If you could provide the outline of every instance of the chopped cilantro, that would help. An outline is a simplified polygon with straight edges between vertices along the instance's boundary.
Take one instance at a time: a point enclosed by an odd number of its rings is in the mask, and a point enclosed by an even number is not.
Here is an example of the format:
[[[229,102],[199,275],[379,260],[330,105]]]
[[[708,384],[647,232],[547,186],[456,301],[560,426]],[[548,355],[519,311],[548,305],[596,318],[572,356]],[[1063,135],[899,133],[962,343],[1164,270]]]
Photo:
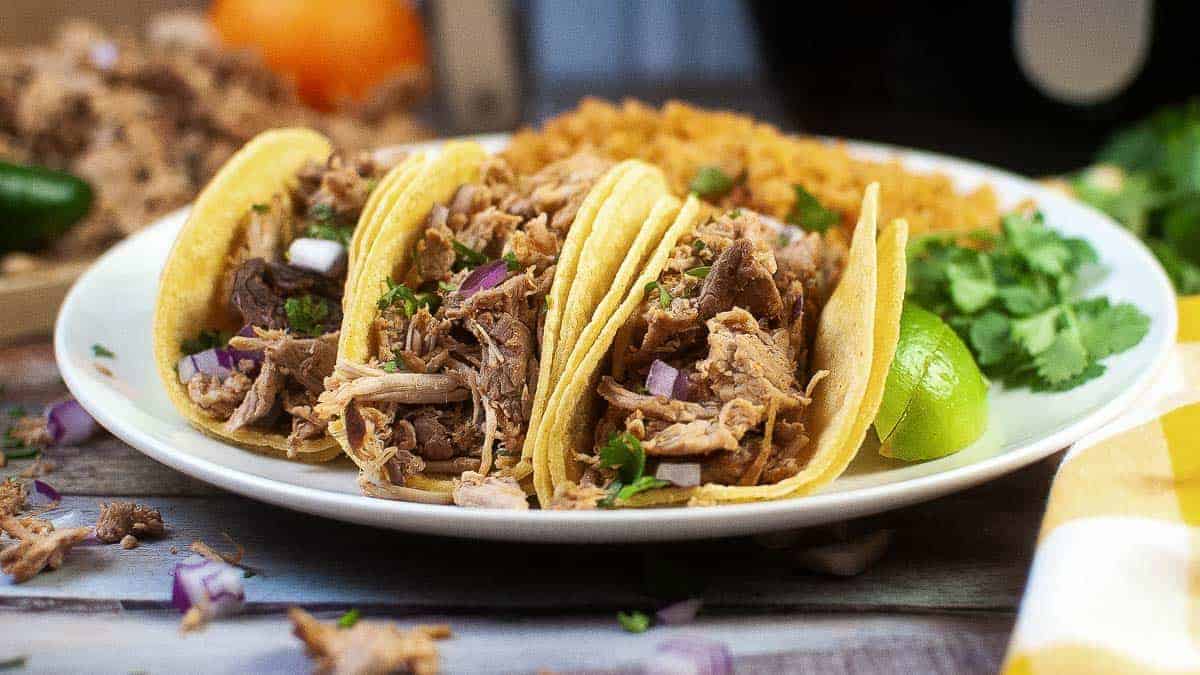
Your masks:
[[[740,207],[732,210],[727,214],[727,218],[735,219],[740,218],[742,214],[742,210]]]
[[[391,360],[381,364],[381,369],[389,373],[394,373],[401,369],[397,360]]]
[[[940,315],[963,337],[985,374],[1011,387],[1028,386],[1037,391],[1066,391],[1105,372],[1098,360],[1133,347],[1143,339],[1149,328],[1149,318],[1130,303],[1111,304],[1106,298],[1079,299],[1077,295],[1084,272],[1099,261],[1097,254],[1087,242],[1062,236],[1045,225],[1040,212],[1012,214],[1004,218],[1002,233],[988,241],[977,238],[983,249],[965,247],[944,236],[927,236],[909,244],[908,295],[918,304]]]
[[[206,329],[201,329],[196,337],[184,341],[181,346],[181,349],[184,354],[195,354],[210,348],[220,348],[224,347],[232,336],[231,332]]]
[[[378,300],[377,306],[381,311],[393,305],[400,306],[406,317],[411,317],[422,307],[428,308],[430,312],[436,311],[437,306],[440,301],[436,293],[426,292],[415,292],[404,284],[396,284],[389,277],[386,281],[388,288]]]
[[[628,632],[637,634],[644,633],[650,626],[650,618],[644,613],[636,610],[629,612],[618,612],[617,617],[618,621],[622,628]]]
[[[702,239],[696,238],[692,243],[692,247],[693,253],[698,254],[705,249],[706,245]]]
[[[98,358],[115,358],[115,354],[110,350],[98,343],[94,343],[91,348],[94,356]]]
[[[634,495],[647,490],[665,486],[669,483],[645,474],[645,453],[638,439],[628,432],[613,433],[600,451],[600,467],[605,468],[616,468],[618,477],[608,486],[608,494],[599,505],[606,508],[614,506],[616,500],[626,500]]]
[[[251,206],[253,211],[260,214],[264,214],[270,211],[270,205],[263,203],[256,203]]]
[[[719,167],[707,166],[700,169],[689,184],[689,190],[704,199],[718,199],[728,193],[734,186],[734,180]]]
[[[785,219],[787,223],[798,226],[809,232],[823,232],[840,222],[840,216],[837,212],[822,206],[815,196],[796,183],[793,187],[795,195],[795,200],[791,209]]]
[[[326,323],[332,314],[329,301],[322,297],[306,294],[306,295],[289,298],[284,302],[284,308],[290,330],[297,334],[310,337],[317,337],[325,332]]]
[[[9,409],[8,413],[9,417],[13,418],[17,418],[25,416],[27,414],[26,409],[22,406],[18,405]]]
[[[700,266],[690,269],[685,272],[687,275],[702,279],[706,278],[711,270],[711,266]]]
[[[645,292],[649,293],[657,289],[659,297],[659,307],[664,310],[669,309],[672,301],[672,297],[662,284],[656,281],[648,283],[645,287]]]
[[[484,254],[468,247],[455,239],[452,242],[452,247],[456,255],[455,261],[452,268],[456,271],[464,269],[470,269],[488,262],[488,257]]]
[[[442,281],[438,281],[437,284],[438,288],[442,291],[449,293],[456,291],[457,287],[451,284]]]
[[[306,237],[334,241],[338,242],[348,247],[353,235],[353,227],[344,227],[331,222],[314,222],[309,224],[304,233]]]
[[[325,203],[318,203],[309,208],[307,214],[310,219],[321,222],[330,222],[336,220],[336,213],[331,204]]]
[[[517,272],[521,270],[522,266],[512,251],[509,251],[501,257],[505,261],[508,272]]]
[[[338,628],[345,629],[353,627],[361,618],[361,612],[357,609],[351,609],[342,615],[337,621]]]

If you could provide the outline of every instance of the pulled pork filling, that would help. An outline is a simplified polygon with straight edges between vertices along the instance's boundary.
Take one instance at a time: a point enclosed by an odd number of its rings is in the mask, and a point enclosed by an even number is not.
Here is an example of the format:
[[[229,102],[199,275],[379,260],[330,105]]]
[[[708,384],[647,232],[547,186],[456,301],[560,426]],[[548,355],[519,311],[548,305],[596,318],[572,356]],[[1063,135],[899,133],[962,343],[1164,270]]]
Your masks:
[[[223,326],[242,326],[236,335],[223,334],[219,328],[207,328],[182,348],[200,362],[207,351],[214,350],[232,366],[226,370],[200,367],[185,382],[190,399],[232,432],[245,427],[288,434],[289,452],[293,457],[300,442],[321,437],[328,425],[313,412],[325,378],[332,374],[336,358],[345,276],[345,250],[371,190],[387,168],[364,154],[349,162],[335,154],[326,163],[310,162],[299,171],[289,195],[275,195],[269,203],[255,205],[245,216],[244,236],[231,253],[227,273],[221,282],[220,297],[226,298]],[[293,245],[314,242],[325,258],[300,260]]]
[[[457,478],[452,500],[459,505],[527,508],[523,492],[507,472],[518,462],[526,434],[537,378],[545,298],[552,285],[556,260],[575,215],[591,188],[612,164],[583,153],[550,165],[535,175],[518,177],[502,159],[489,159],[482,169],[480,182],[461,186],[447,204],[433,207],[401,283],[388,282],[373,329],[378,345],[375,357],[366,365],[339,363],[318,408],[323,416],[344,416],[350,449],[363,471],[360,482],[370,495],[402,499],[418,498],[403,487],[415,474]]]
[[[582,487],[613,485],[618,473],[604,464],[602,449],[623,431],[637,440],[646,456],[645,475],[678,476],[685,467],[659,468],[670,463],[699,465],[700,482],[733,485],[755,485],[775,482],[799,472],[806,460],[805,408],[810,403],[808,382],[818,380],[806,365],[820,311],[838,281],[846,249],[813,233],[790,235],[767,218],[745,208],[707,221],[680,240],[657,281],[648,286],[642,307],[621,330],[613,358],[614,377],[602,377],[597,391],[608,404],[596,432],[595,452],[582,481]],[[600,498],[594,491],[592,505]]]

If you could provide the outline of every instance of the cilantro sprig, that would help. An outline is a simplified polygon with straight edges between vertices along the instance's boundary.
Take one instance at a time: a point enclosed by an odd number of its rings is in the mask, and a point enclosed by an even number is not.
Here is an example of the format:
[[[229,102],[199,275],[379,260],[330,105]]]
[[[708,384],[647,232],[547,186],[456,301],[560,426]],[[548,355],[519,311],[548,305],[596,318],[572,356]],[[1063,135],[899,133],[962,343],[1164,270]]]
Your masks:
[[[317,337],[325,332],[326,324],[331,317],[332,311],[328,300],[319,296],[307,294],[289,298],[285,301],[284,308],[290,330],[295,333],[310,337]]]
[[[665,310],[669,309],[673,298],[663,285],[659,281],[648,282],[644,289],[647,294],[657,290],[659,305],[661,309]]]
[[[434,292],[415,292],[403,283],[397,284],[390,277],[386,279],[387,289],[381,296],[377,303],[378,309],[383,310],[394,305],[401,308],[406,317],[411,317],[422,307],[426,307],[432,313],[436,310],[441,298]]]
[[[184,354],[195,354],[211,348],[221,348],[227,345],[232,336],[232,332],[209,329],[201,329],[198,333],[196,337],[184,340],[181,345],[181,349]]]
[[[456,239],[452,241],[452,248],[456,255],[452,268],[455,272],[464,269],[472,269],[488,262],[489,259],[487,255],[469,247]]]
[[[814,195],[798,184],[793,186],[795,197],[793,205],[785,219],[787,223],[800,227],[807,231],[822,233],[840,222],[840,216],[837,212],[822,205]]]
[[[1115,134],[1096,156],[1096,163],[1071,177],[1069,183],[1075,196],[1107,213],[1145,241],[1163,266],[1180,294],[1200,293],[1200,98],[1161,109],[1149,117]]]
[[[610,484],[607,495],[600,503],[600,507],[611,508],[618,501],[626,500],[643,491],[669,485],[668,481],[661,480],[645,474],[645,453],[638,439],[628,432],[613,433],[600,451],[600,467],[605,468],[616,468],[618,477]]]
[[[964,338],[984,373],[1010,387],[1029,386],[1036,391],[1065,391],[1103,374],[1106,368],[1098,361],[1136,345],[1147,333],[1150,319],[1130,303],[1111,304],[1106,298],[1079,299],[1082,281],[1097,269],[1098,256],[1086,240],[1064,237],[1046,226],[1040,212],[1012,214],[1004,218],[1002,235],[984,241],[984,249],[967,248],[944,236],[931,236],[913,241],[909,249],[908,294],[913,301],[940,315]]]

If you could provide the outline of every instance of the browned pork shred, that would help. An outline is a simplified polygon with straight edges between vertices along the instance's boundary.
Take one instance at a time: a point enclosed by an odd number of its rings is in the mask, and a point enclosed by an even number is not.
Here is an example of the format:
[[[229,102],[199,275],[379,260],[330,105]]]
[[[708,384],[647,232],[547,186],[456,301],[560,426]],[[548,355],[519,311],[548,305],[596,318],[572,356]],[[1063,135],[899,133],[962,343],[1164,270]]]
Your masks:
[[[415,293],[436,294],[437,303],[413,310],[400,301],[387,306],[374,321],[379,350],[367,366],[340,363],[317,409],[325,416],[344,416],[352,454],[363,468],[369,494],[410,498],[412,493],[392,490],[418,474],[460,479],[453,499],[461,505],[515,508],[526,506],[518,485],[503,476],[517,463],[526,433],[537,378],[545,297],[553,283],[554,265],[573,219],[591,187],[611,164],[583,153],[551,165],[534,175],[517,176],[502,159],[487,160],[480,182],[461,186],[449,202],[431,210],[402,282]],[[505,280],[492,287],[465,294],[457,290],[473,272],[462,251],[468,248],[492,261],[507,260]]]
[[[284,253],[295,238],[310,235],[309,228],[342,228],[347,232],[355,225],[376,181],[388,169],[364,153],[349,161],[336,154],[323,163],[310,162],[300,170],[288,199],[279,194],[268,204],[258,205],[246,215],[245,234],[229,256],[228,271],[221,283],[220,297],[226,298],[230,326],[253,326],[253,335],[237,335],[228,344],[238,351],[261,353],[261,364],[249,359],[240,360],[235,371],[223,379],[199,372],[186,383],[189,398],[212,417],[225,422],[226,429],[258,428],[287,433],[290,450],[293,454],[302,441],[320,438],[328,425],[312,411],[335,364],[345,269],[327,276],[287,264]],[[315,327],[324,334],[314,336],[297,333],[284,310],[288,299],[307,296],[324,305],[325,315]]]
[[[623,330],[614,359],[615,377],[603,377],[597,390],[608,406],[595,435],[597,452],[615,432],[628,432],[639,440],[648,458],[647,473],[652,475],[660,462],[700,463],[702,481],[744,486],[775,482],[798,472],[805,460],[806,438],[803,420],[807,403],[807,360],[820,310],[837,282],[846,251],[814,234],[783,234],[764,217],[744,208],[708,221],[680,240],[657,282],[670,298],[653,288]],[[643,388],[654,360],[666,362],[687,377],[687,400],[651,395]],[[613,480],[613,472],[594,463],[585,473],[583,485],[607,485]]]

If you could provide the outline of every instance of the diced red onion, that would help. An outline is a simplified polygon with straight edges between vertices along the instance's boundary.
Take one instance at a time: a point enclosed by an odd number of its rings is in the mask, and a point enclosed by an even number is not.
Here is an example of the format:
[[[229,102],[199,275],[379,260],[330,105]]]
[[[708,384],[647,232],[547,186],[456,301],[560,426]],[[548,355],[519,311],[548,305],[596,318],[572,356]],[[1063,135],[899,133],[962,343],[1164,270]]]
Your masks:
[[[89,59],[93,66],[103,71],[111,70],[116,64],[119,58],[119,51],[116,45],[109,41],[102,41],[93,44],[89,50]]]
[[[725,643],[690,636],[676,638],[662,642],[656,648],[655,654],[642,662],[640,671],[645,675],[730,675],[734,672],[731,652]]]
[[[260,365],[264,358],[262,350],[258,351],[238,350],[229,348],[234,366],[235,367],[242,360],[249,360],[253,361],[256,367]],[[238,331],[237,336],[246,337],[258,337],[252,325],[247,325]]]
[[[655,359],[652,363],[645,384],[647,390],[653,395],[687,401],[688,396],[688,381],[685,374],[661,360]]]
[[[62,498],[60,493],[49,484],[39,479],[33,480],[33,489],[27,497],[27,503],[34,508],[43,508],[60,502]]]
[[[228,349],[211,348],[191,355],[187,355],[181,358],[177,368],[181,383],[187,383],[196,373],[203,373],[222,380],[230,374],[236,366],[235,351]],[[238,354],[253,354],[249,352],[236,352]]]
[[[193,607],[200,607],[207,619],[235,613],[243,608],[245,597],[242,581],[244,572],[231,565],[194,555],[175,565],[171,604],[183,614]]]
[[[91,437],[99,428],[96,422],[86,410],[73,398],[50,405],[46,413],[47,421],[47,431],[54,445],[71,445],[79,443]]]
[[[804,294],[802,285],[798,285],[800,292],[798,296],[794,301],[791,313],[790,320],[793,323],[803,316],[804,306]]]
[[[337,277],[344,268],[347,256],[346,248],[339,242],[325,239],[311,238],[297,238],[291,242],[287,252],[287,260],[291,266],[312,271],[330,277]]]
[[[663,462],[659,463],[654,478],[667,481],[678,487],[695,487],[700,485],[701,479],[701,468],[699,463],[689,462]]]
[[[49,514],[43,514],[53,526],[57,530],[68,529],[83,526],[83,516],[81,511],[77,509],[71,509],[50,517]]]
[[[668,625],[683,625],[693,621],[703,605],[703,600],[699,598],[692,598],[673,603],[657,611],[656,616],[657,623]]]
[[[497,286],[505,280],[508,276],[507,261],[503,260],[495,260],[475,268],[459,287],[459,292],[465,299],[482,290],[486,290]]]

